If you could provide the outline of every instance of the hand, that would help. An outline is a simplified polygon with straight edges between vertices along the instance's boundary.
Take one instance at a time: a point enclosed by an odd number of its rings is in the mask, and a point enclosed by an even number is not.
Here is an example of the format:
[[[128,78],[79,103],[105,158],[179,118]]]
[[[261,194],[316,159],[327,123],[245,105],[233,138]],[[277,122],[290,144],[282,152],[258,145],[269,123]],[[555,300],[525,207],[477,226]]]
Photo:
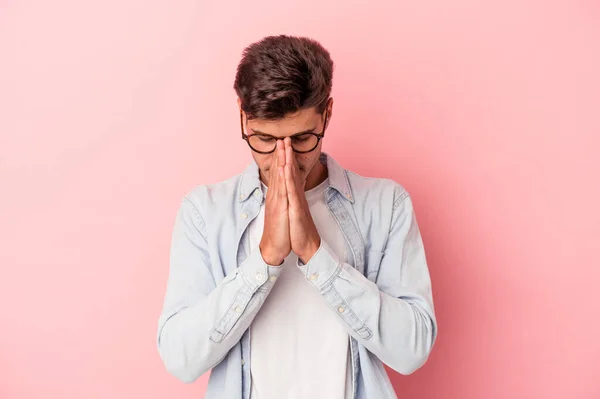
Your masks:
[[[284,139],[285,153],[285,182],[289,207],[289,224],[291,249],[300,259],[305,265],[311,259],[320,246],[321,240],[311,215],[304,191],[306,180],[301,177],[291,145],[291,140],[289,137]]]
[[[278,139],[273,162],[270,169],[269,181],[265,204],[265,208],[264,229],[259,247],[264,261],[269,265],[280,266],[291,251],[289,218],[288,213],[288,198],[284,175],[285,155],[284,144]]]

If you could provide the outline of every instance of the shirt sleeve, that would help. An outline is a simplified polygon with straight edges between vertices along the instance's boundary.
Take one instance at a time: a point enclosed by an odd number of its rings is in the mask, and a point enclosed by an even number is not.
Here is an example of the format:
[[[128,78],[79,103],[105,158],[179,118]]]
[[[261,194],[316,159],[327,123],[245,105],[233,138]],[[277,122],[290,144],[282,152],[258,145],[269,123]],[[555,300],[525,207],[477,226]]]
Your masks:
[[[390,232],[383,252],[365,254],[367,262],[380,262],[375,283],[347,263],[341,261],[325,240],[321,239],[320,247],[307,264],[298,263],[306,278],[321,294],[346,327],[349,334],[391,368],[402,374],[410,374],[422,366],[429,356],[437,335],[437,325],[434,312],[431,283],[423,244],[410,196],[406,193],[394,201]]]
[[[192,382],[219,363],[240,339],[258,312],[272,288],[282,268],[266,264],[258,247],[235,269],[218,282],[214,280],[205,232],[206,228],[204,221],[195,206],[188,199],[184,198],[177,213],[171,243],[169,274],[163,308],[158,322],[157,345],[162,360],[169,372],[184,382]]]

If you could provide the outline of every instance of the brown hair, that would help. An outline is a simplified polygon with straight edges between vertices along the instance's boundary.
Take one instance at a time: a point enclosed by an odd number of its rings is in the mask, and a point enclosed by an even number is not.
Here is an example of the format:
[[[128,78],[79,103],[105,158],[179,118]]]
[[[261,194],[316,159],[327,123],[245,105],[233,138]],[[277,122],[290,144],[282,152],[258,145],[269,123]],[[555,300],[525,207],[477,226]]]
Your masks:
[[[247,114],[249,119],[282,119],[286,114],[315,106],[318,112],[324,111],[331,92],[332,85],[333,65],[329,52],[316,41],[308,38],[281,35],[266,37],[259,41],[248,46],[244,51],[236,73],[234,88],[241,101],[242,110]]]

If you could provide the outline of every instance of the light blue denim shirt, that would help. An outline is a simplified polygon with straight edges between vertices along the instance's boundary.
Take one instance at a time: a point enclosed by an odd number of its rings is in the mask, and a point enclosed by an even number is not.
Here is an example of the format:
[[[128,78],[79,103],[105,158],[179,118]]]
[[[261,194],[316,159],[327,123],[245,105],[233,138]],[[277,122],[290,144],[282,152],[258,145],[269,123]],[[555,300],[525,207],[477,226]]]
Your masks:
[[[320,159],[328,168],[329,184],[325,191],[326,203],[345,237],[350,263],[341,262],[325,240],[307,264],[297,263],[307,280],[322,296],[349,334],[351,358],[352,397],[356,399],[376,399],[397,398],[382,363],[402,374],[410,374],[422,366],[431,352],[437,333],[430,278],[423,245],[410,196],[401,185],[390,179],[363,177],[342,168],[328,153],[322,153]],[[265,263],[259,251],[249,251],[246,238],[248,224],[258,215],[263,199],[258,167],[253,161],[244,172],[220,183],[197,186],[184,196],[176,217],[171,244],[170,269],[163,309],[158,322],[157,344],[160,355],[168,371],[184,382],[192,382],[211,369],[206,399],[250,399],[250,342],[251,324],[272,288],[281,269]]]

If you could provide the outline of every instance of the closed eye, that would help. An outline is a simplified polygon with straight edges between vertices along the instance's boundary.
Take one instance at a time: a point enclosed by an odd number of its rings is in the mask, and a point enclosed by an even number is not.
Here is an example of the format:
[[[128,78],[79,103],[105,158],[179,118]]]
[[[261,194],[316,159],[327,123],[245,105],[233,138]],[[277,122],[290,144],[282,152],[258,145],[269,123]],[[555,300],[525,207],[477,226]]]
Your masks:
[[[310,139],[314,135],[308,134],[302,134],[304,135],[300,135],[292,137],[292,140],[298,142],[306,141]]]
[[[257,138],[261,141],[266,143],[271,142],[273,142],[275,139],[272,137],[259,135],[255,134],[256,135],[252,135]]]

